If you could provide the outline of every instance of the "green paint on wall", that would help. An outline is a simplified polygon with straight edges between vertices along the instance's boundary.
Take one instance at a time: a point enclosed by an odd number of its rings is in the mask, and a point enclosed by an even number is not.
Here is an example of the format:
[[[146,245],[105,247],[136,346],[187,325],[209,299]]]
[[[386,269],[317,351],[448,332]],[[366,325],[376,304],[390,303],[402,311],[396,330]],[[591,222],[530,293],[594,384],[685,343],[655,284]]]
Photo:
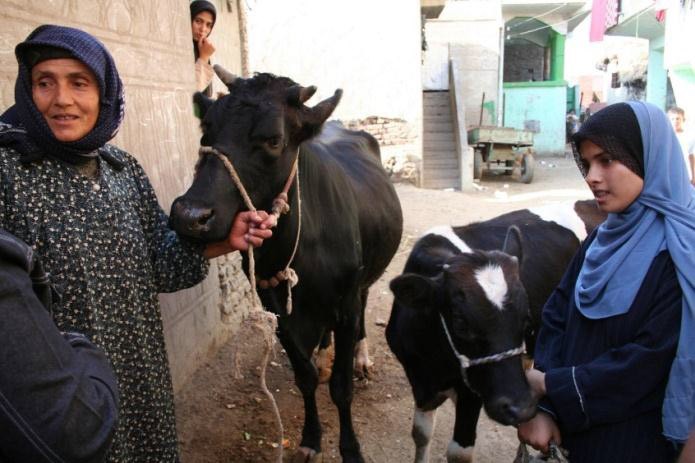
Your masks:
[[[553,30],[550,39],[551,56],[550,61],[550,80],[554,81],[563,80],[564,78],[564,67],[565,45],[565,36],[554,31]]]

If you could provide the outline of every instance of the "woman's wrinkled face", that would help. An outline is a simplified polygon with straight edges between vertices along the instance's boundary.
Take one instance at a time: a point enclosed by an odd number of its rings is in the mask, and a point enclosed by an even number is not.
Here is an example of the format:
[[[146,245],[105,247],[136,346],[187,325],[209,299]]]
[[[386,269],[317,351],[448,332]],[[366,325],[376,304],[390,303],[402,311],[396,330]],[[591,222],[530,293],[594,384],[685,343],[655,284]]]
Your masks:
[[[193,40],[197,42],[202,38],[207,38],[211,33],[214,22],[213,15],[208,11],[202,11],[195,16],[192,20],[192,32]]]
[[[615,159],[613,155],[589,140],[584,140],[579,147],[582,166],[586,173],[585,180],[593,193],[600,209],[608,213],[621,213],[636,200],[642,191],[644,184],[643,179],[619,161]]]
[[[45,60],[31,68],[32,96],[34,103],[46,120],[55,137],[62,142],[70,142],[79,140],[89,133],[95,126],[99,115],[99,88],[97,79],[91,70],[79,60],[67,58]]]

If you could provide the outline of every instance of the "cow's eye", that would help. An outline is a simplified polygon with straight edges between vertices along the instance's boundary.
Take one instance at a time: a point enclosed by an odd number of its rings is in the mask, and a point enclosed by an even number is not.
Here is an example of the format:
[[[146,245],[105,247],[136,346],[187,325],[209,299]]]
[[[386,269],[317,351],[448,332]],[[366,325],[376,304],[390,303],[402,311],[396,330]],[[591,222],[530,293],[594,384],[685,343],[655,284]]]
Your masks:
[[[267,149],[272,152],[275,152],[282,148],[282,138],[278,136],[276,137],[272,137],[266,140],[264,143]]]

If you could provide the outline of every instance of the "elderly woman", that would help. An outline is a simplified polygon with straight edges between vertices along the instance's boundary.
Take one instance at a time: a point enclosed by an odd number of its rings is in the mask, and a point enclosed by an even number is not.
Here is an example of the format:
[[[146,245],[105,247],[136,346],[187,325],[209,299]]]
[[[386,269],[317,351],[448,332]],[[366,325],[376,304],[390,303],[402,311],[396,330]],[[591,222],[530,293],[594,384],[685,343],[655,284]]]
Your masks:
[[[123,87],[112,57],[98,40],[82,31],[66,27],[47,25],[35,29],[15,50],[19,66],[14,105],[0,117],[0,227],[33,246],[62,295],[52,314],[62,331],[79,331],[103,348],[116,373],[121,396],[120,421],[109,457],[110,461],[174,461],[178,459],[172,391],[157,293],[175,291],[198,284],[207,275],[207,258],[260,243],[272,234],[263,221],[268,214],[243,212],[236,217],[229,240],[204,249],[181,241],[169,227],[145,172],[134,157],[107,142],[116,134],[124,113]]]
[[[606,221],[586,240],[543,310],[543,320],[536,349],[536,369],[528,373],[529,383],[541,398],[538,416],[519,426],[519,439],[545,451],[552,440],[568,449],[572,463],[631,462],[673,462],[678,448],[695,424],[695,259],[695,194],[690,186],[677,139],[663,111],[651,104],[632,102],[611,105],[592,116],[572,138],[581,172],[602,210],[609,213]]]

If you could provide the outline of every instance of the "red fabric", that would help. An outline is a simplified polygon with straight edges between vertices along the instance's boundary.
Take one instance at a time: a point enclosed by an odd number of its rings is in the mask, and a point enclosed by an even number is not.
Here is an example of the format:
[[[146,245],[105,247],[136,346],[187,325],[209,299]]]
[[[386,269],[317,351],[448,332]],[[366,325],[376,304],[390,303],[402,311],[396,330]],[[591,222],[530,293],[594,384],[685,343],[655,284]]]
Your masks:
[[[660,10],[656,11],[656,18],[658,22],[663,23],[665,22],[666,16],[666,10]]]

